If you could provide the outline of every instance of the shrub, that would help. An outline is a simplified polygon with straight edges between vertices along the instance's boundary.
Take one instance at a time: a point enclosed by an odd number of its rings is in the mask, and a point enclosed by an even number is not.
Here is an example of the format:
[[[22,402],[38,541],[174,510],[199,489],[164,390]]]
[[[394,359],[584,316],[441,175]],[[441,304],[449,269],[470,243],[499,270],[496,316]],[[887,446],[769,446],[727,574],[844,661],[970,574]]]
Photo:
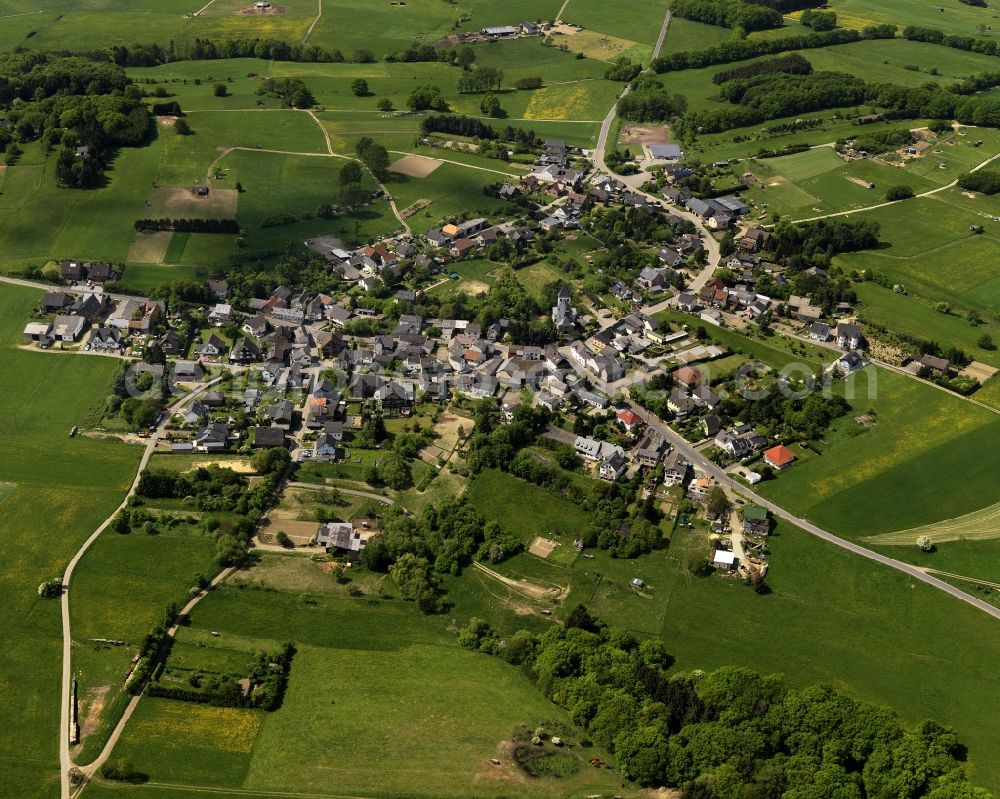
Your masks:
[[[912,188],[904,185],[890,187],[886,192],[885,199],[890,202],[914,198],[914,192]]]

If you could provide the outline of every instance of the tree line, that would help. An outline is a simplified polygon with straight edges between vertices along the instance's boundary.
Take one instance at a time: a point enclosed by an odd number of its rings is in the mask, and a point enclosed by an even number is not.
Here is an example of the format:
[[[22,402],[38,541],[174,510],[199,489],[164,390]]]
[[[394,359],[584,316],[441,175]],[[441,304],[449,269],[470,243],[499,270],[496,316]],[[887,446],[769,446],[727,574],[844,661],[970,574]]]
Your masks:
[[[215,219],[187,218],[144,218],[135,220],[134,227],[136,231],[166,231],[223,234],[239,234],[240,227],[236,219],[232,218]]]
[[[827,684],[791,689],[779,675],[763,675],[744,667],[723,667],[711,672],[671,673],[672,659],[661,640],[639,640],[628,630],[607,627],[580,605],[572,611],[563,626],[553,625],[540,635],[524,630],[503,637],[480,619],[472,619],[460,635],[462,646],[501,657],[522,669],[549,699],[565,709],[595,742],[613,753],[623,776],[642,785],[680,787],[682,799],[769,799],[780,796],[792,799],[891,797],[950,799],[989,799],[988,793],[970,784],[962,766],[965,751],[953,729],[934,721],[923,721],[908,731],[889,707],[855,700]]]
[[[845,29],[789,36],[773,39],[733,39],[715,46],[693,51],[682,51],[659,57],[652,62],[653,69],[658,73],[702,67],[745,60],[765,55],[772,55],[793,50],[814,49],[872,39],[890,39],[896,36],[896,26],[887,24],[866,27],[860,31]]]
[[[766,6],[733,0],[671,0],[671,13],[678,17],[711,25],[729,28],[740,28],[749,32],[783,27],[783,16],[780,11]]]
[[[716,73],[712,79],[713,83],[720,84],[735,80],[750,78],[763,74],[772,73],[797,74],[803,75],[809,74],[814,70],[810,61],[799,53],[791,53],[773,58],[755,62]]]

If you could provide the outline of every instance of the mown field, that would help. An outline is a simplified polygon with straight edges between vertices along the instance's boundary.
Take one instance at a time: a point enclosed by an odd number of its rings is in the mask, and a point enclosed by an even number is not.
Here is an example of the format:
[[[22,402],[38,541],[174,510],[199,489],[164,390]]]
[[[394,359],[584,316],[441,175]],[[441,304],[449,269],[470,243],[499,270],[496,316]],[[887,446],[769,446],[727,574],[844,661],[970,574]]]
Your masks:
[[[0,652],[0,685],[6,686],[6,717],[18,720],[16,733],[2,736],[0,758],[5,776],[0,796],[50,797],[58,786],[59,685],[62,647],[59,602],[39,598],[35,591],[39,583],[61,574],[74,551],[119,503],[133,477],[140,448],[85,436],[67,437],[72,425],[86,425],[105,399],[117,362],[111,359],[23,351],[12,348],[40,292],[0,284],[0,405],[6,422],[0,428],[0,482],[7,484],[0,519],[0,538],[4,543],[4,556],[0,564],[0,635],[5,643]]]
[[[318,594],[306,595],[223,587],[203,601],[192,616],[192,626],[181,631],[179,642],[240,649],[267,647],[291,638],[297,646],[288,693],[280,710],[272,713],[197,706],[170,700],[144,699],[114,754],[129,757],[152,781],[257,791],[327,793],[333,784],[338,792],[355,795],[464,796],[499,796],[514,791],[523,796],[553,797],[606,790],[617,783],[612,773],[588,769],[566,782],[542,779],[530,783],[488,763],[518,726],[567,721],[566,715],[546,700],[518,671],[499,660],[460,649],[447,617],[424,617],[409,603]],[[208,636],[209,629],[222,633],[216,640]]]

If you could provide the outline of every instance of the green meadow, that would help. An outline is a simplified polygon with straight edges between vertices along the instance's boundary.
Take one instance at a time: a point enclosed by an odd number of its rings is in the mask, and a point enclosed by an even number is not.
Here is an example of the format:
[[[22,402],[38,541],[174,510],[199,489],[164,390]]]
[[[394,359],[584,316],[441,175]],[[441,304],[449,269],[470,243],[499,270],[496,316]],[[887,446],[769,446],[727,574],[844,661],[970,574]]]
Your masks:
[[[852,412],[836,421],[824,440],[814,444],[819,456],[792,465],[774,480],[759,484],[760,493],[820,526],[850,538],[911,527],[961,515],[1000,501],[1000,488],[991,469],[982,466],[992,461],[1000,426],[1000,416],[949,393],[897,373],[869,366],[846,383],[834,383],[837,393],[853,389]],[[866,428],[855,421],[855,416],[873,411],[877,422]]]
[[[102,405],[118,363],[112,359],[24,351],[13,348],[40,292],[0,284],[0,406],[6,420],[0,431],[0,480],[6,485],[0,529],[5,554],[0,564],[0,595],[3,601],[0,632],[5,645],[0,652],[0,684],[7,687],[6,713],[19,720],[17,735],[4,735],[0,747],[6,786],[22,797],[50,797],[58,786],[59,685],[62,649],[59,601],[38,598],[36,590],[39,583],[60,575],[74,552],[118,504],[132,480],[141,450],[115,441],[79,435],[71,439],[67,434],[73,425],[87,426]]]
[[[935,304],[910,295],[901,295],[889,289],[870,282],[856,283],[854,288],[861,302],[860,311],[862,318],[901,333],[936,341],[946,346],[953,345],[962,349],[975,360],[1000,367],[1000,357],[997,350],[982,349],[978,343],[984,334],[989,335],[996,341],[1000,341],[1000,326],[994,320],[975,325],[956,313],[941,313],[935,309]]]
[[[836,261],[846,270],[876,270],[911,293],[933,302],[947,301],[957,310],[973,309],[985,314],[996,314],[1000,308],[1000,280],[994,267],[1000,252],[1000,238],[992,223],[978,209],[990,214],[994,207],[988,198],[967,199],[955,188],[925,198],[919,198],[867,212],[864,216],[878,222],[881,227],[881,238],[888,246],[881,249],[837,256]],[[983,225],[985,233],[977,236],[969,231],[971,225]]]
[[[812,537],[794,527],[779,523],[768,543],[770,593],[760,597],[739,581],[693,576],[685,565],[688,551],[709,552],[708,532],[702,527],[674,532],[670,548],[629,561],[614,560],[597,551],[593,560],[578,557],[569,567],[523,553],[496,567],[505,577],[570,588],[556,615],[582,602],[605,621],[663,640],[679,671],[741,663],[764,672],[782,673],[796,686],[826,681],[864,700],[889,704],[908,725],[930,717],[953,725],[969,748],[968,767],[975,781],[994,791],[1000,786],[1000,732],[989,720],[1000,708],[997,679],[987,665],[998,648],[991,618],[924,585]],[[548,621],[537,613],[544,601],[525,614],[525,599],[484,574],[470,570],[448,586],[459,625],[472,615],[484,618],[508,633],[519,628],[543,630]],[[939,568],[956,568],[976,556],[971,547],[940,562]],[[647,583],[639,592],[628,584],[636,576]],[[993,554],[996,542],[976,542],[988,545],[978,553]]]
[[[282,707],[273,713],[197,706],[170,700],[144,699],[114,753],[129,758],[152,782],[193,784],[246,791],[327,793],[333,784],[338,792],[352,795],[461,797],[471,794],[497,798],[515,789],[522,796],[553,797],[612,789],[617,782],[612,773],[585,769],[567,782],[540,779],[527,785],[515,777],[491,776],[490,757],[501,756],[501,746],[519,725],[568,724],[566,714],[547,701],[520,672],[497,659],[460,649],[447,617],[422,616],[409,602],[243,589],[224,585],[200,604],[179,636],[179,644],[208,648],[196,658],[202,662],[217,647],[246,652],[294,639],[298,652],[293,661],[289,688]],[[594,749],[582,749],[581,756],[603,756]]]

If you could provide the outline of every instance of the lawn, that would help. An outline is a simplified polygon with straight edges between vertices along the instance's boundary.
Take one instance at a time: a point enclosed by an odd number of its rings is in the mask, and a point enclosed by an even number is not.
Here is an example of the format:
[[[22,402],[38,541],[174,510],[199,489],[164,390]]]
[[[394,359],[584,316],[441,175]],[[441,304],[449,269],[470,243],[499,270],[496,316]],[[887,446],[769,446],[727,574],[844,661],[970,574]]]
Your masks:
[[[562,280],[563,276],[547,263],[543,261],[517,271],[516,275],[518,280],[529,294],[539,301],[543,299],[545,288],[553,282]]]
[[[495,217],[506,209],[506,203],[483,194],[483,187],[504,179],[503,175],[469,168],[449,163],[444,163],[423,179],[391,172],[387,185],[399,208],[405,208],[422,199],[431,200],[431,205],[406,220],[415,231],[422,232],[435,225],[464,213],[474,216]],[[443,153],[440,157],[449,157]]]
[[[991,470],[980,465],[992,462],[1000,430],[1000,417],[953,395],[894,372],[868,367],[859,377],[852,412],[836,421],[825,442],[817,444],[821,456],[793,465],[775,480],[760,484],[760,493],[825,528],[851,538],[911,527],[961,515],[1000,501],[1000,486]],[[853,418],[870,409],[876,412],[877,424],[865,430]],[[844,383],[836,383],[837,391],[845,390]]]
[[[955,726],[961,740],[969,746],[969,767],[973,780],[995,792],[1000,786],[1000,729],[989,720],[1000,710],[1000,685],[995,674],[985,666],[1000,657],[1000,641],[995,634],[995,620],[932,589],[781,524],[772,540],[768,582],[774,592],[760,598],[738,582],[688,576],[683,568],[684,533],[673,548],[656,593],[666,608],[661,634],[679,669],[708,668],[735,663],[784,674],[795,685],[829,681],[858,697],[891,705],[909,725],[930,717]]]
[[[30,311],[41,295],[37,291],[4,285],[0,287],[0,407],[6,420],[0,431],[0,482],[5,483],[0,529],[5,555],[0,564],[0,597],[4,602],[0,620],[0,636],[5,644],[0,653],[0,684],[18,687],[8,692],[7,718],[18,719],[17,735],[4,735],[0,748],[8,785],[16,785],[19,797],[49,797],[59,784],[57,738],[59,704],[56,695],[60,671],[61,639],[59,602],[38,598],[37,584],[61,574],[73,553],[119,503],[133,477],[140,448],[85,436],[67,437],[72,425],[86,426],[103,402],[117,364],[111,359],[21,351],[12,348]]]
[[[777,335],[748,337],[734,331],[708,324],[704,324],[696,317],[677,311],[669,310],[655,315],[656,320],[667,320],[675,326],[686,325],[693,330],[699,327],[704,328],[711,342],[722,346],[734,353],[741,354],[758,360],[776,369],[795,364],[805,364],[811,368],[827,363],[832,359],[829,350]]]
[[[566,723],[566,715],[550,703],[516,670],[499,659],[461,650],[446,618],[421,616],[410,603],[337,597],[327,594],[305,595],[224,587],[207,597],[192,616],[192,626],[181,631],[179,643],[205,641],[208,629],[220,632],[217,644],[235,650],[264,647],[292,638],[299,648],[292,665],[290,686],[281,710],[271,713],[210,708],[157,699],[144,699],[114,754],[128,757],[156,783],[180,783],[273,792],[328,792],[331,784],[344,794],[388,796],[499,796],[516,789],[520,795],[551,797],[613,789],[614,773],[586,770],[566,783],[536,780],[527,791],[520,782],[485,777],[493,768],[488,761],[519,724]],[[379,767],[386,762],[397,764],[391,769]]]

